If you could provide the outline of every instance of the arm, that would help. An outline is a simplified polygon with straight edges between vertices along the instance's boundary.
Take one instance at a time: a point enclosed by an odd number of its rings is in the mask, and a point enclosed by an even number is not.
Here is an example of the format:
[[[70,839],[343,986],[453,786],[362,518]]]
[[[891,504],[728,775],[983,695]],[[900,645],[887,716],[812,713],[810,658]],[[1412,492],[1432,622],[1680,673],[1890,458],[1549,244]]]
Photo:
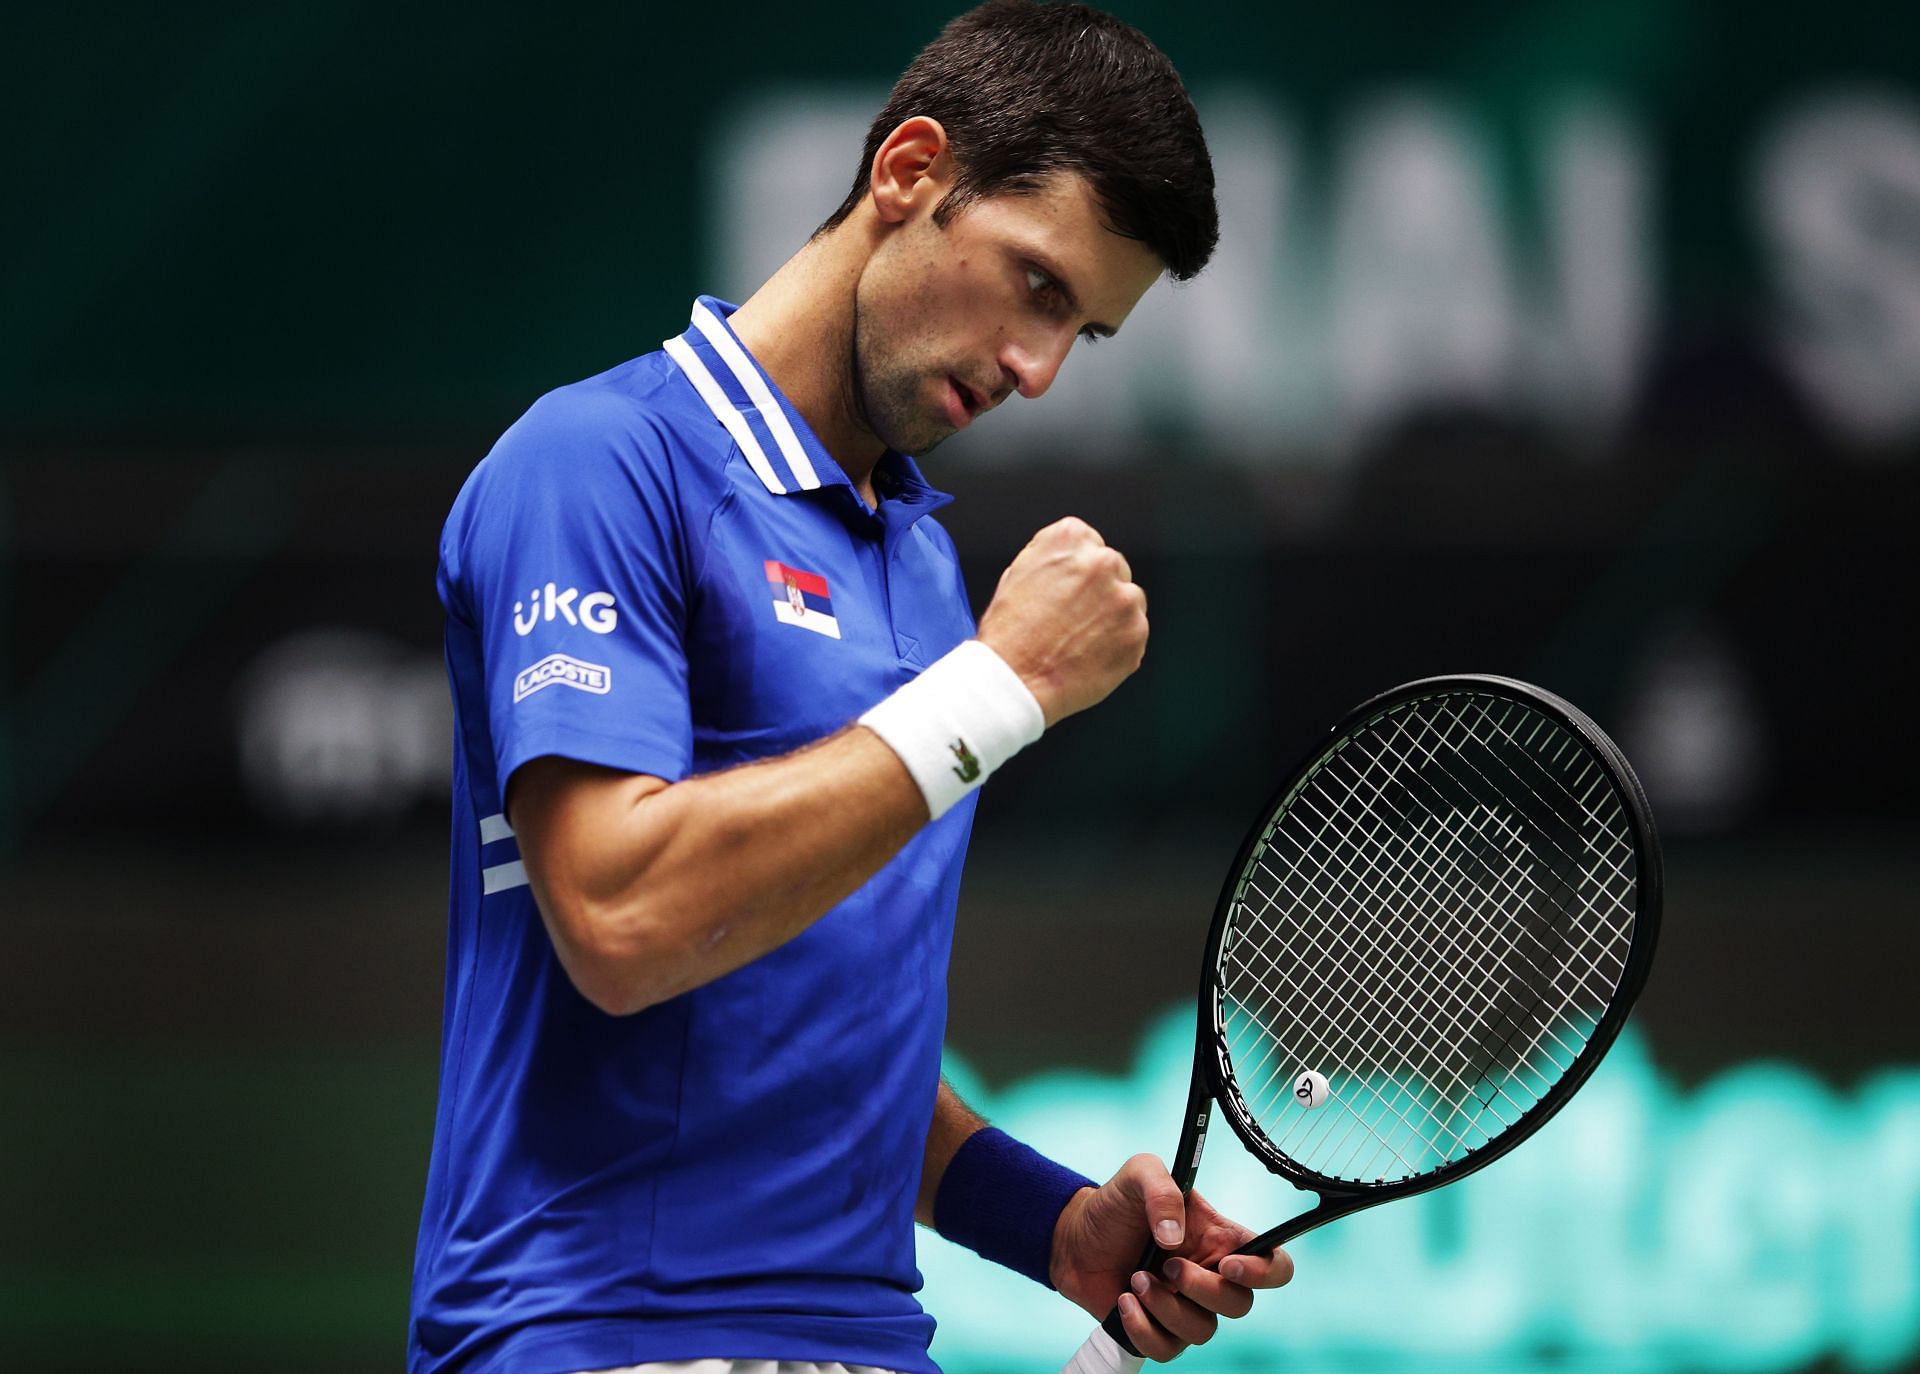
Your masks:
[[[795,754],[673,784],[551,756],[532,761],[514,774],[507,804],[538,906],[563,967],[581,993],[609,1014],[627,1014],[714,980],[792,938],[876,872],[928,820],[928,807],[900,759],[872,732],[856,726]]]
[[[927,803],[897,755],[872,731],[856,725],[816,745],[779,758],[672,784],[548,756],[519,768],[510,781],[506,803],[537,904],[563,966],[580,992],[609,1014],[629,1014],[713,980],[790,940],[884,865],[928,819]],[[1048,724],[1103,700],[1140,662],[1146,638],[1145,604],[1124,559],[1083,522],[1069,519],[1043,529],[1005,571],[978,635],[1026,683]]]
[[[940,1083],[928,1135],[915,1211],[916,1221],[931,1228],[934,1224],[934,1204],[948,1165],[963,1143],[988,1124],[971,1110],[943,1078]]]
[[[954,1196],[939,1196],[961,1147],[988,1125],[942,1080],[930,1124],[915,1219],[931,1227],[938,1204],[949,1238],[1035,1278],[1043,1276],[1032,1266],[1045,1254],[1045,1279],[1094,1318],[1104,1318],[1118,1301],[1129,1336],[1140,1351],[1157,1360],[1171,1360],[1188,1346],[1210,1340],[1220,1317],[1241,1317],[1251,1310],[1255,1289],[1281,1286],[1292,1277],[1292,1261],[1282,1249],[1265,1258],[1233,1255],[1254,1233],[1220,1214],[1198,1193],[1183,1194],[1158,1158],[1143,1154],[1130,1158],[1106,1185],[1072,1188],[1068,1171],[1002,1136],[989,1165],[974,1151],[960,1163]],[[1173,1255],[1156,1275],[1136,1271],[1150,1232]]]

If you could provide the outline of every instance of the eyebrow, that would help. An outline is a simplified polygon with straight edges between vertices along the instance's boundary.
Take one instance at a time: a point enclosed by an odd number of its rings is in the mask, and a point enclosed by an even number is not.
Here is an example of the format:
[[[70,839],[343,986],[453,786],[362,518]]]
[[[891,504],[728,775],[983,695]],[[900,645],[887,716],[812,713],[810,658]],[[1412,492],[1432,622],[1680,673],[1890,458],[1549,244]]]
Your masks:
[[[1072,312],[1078,314],[1081,308],[1078,297],[1068,280],[1055,263],[1042,252],[1029,248],[1024,248],[1020,250],[1033,264],[1050,277],[1063,293]],[[1118,327],[1091,321],[1084,327],[1097,335],[1106,338],[1115,337],[1119,331]]]

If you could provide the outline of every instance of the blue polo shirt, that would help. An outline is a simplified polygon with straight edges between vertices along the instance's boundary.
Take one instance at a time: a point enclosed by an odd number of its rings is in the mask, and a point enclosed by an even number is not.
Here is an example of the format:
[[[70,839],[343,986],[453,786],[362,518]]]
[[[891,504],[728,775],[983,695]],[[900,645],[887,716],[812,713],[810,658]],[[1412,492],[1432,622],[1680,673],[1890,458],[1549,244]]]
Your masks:
[[[559,965],[530,892],[501,799],[515,768],[551,754],[671,780],[789,752],[840,729],[974,631],[952,542],[930,513],[947,502],[903,455],[887,454],[874,476],[881,504],[871,510],[727,326],[730,305],[702,297],[690,329],[658,351],[541,398],[467,479],[443,531],[438,578],[457,725],[449,934],[439,1104],[413,1283],[409,1370],[542,1373],[710,1357],[846,1362],[935,1374],[927,1350],[934,1324],[918,1305],[912,1210],[938,1079],[950,942],[972,800],[924,828],[890,864],[796,938],[736,972],[630,1017],[608,1017],[578,994]]]

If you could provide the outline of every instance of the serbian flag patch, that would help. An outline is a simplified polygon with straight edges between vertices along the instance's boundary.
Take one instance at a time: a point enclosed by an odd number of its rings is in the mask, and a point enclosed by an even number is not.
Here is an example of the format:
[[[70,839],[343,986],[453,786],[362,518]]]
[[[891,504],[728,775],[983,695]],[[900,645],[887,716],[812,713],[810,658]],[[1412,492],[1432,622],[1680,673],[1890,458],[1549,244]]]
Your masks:
[[[841,637],[839,626],[832,612],[828,585],[823,576],[793,568],[775,560],[765,560],[766,578],[776,592],[773,604],[777,620],[837,639]]]

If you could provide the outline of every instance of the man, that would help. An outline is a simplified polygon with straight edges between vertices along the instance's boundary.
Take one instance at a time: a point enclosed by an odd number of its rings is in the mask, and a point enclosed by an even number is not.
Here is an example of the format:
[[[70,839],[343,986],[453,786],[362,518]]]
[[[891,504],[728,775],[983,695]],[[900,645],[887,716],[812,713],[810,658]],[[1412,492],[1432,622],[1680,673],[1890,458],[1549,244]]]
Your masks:
[[[938,1078],[948,947],[975,790],[999,764],[1056,720],[1100,702],[1141,661],[1146,606],[1122,556],[1073,519],[1043,529],[1005,572],[975,634],[950,540],[929,514],[944,502],[912,461],[1010,395],[1042,396],[1077,336],[1112,335],[1154,279],[1197,272],[1217,237],[1211,173],[1197,119],[1172,67],[1140,34],[1097,10],[998,0],[955,21],[914,61],[873,126],[853,192],[828,224],[739,309],[703,297],[690,328],[659,351],[543,398],[503,437],[462,489],[442,537],[440,578],[457,723],[453,881],[440,1105],[414,1279],[411,1370],[561,1373],[686,1362],[818,1362],[935,1374],[912,1249],[915,1217],[1103,1315],[1117,1302],[1135,1345],[1165,1360],[1291,1274],[1288,1259],[1226,1258],[1250,1233],[1178,1191],[1158,1160],[1138,1155],[1101,1188],[983,1125]],[[1176,1255],[1156,1274],[1133,1272],[1151,1232]]]

